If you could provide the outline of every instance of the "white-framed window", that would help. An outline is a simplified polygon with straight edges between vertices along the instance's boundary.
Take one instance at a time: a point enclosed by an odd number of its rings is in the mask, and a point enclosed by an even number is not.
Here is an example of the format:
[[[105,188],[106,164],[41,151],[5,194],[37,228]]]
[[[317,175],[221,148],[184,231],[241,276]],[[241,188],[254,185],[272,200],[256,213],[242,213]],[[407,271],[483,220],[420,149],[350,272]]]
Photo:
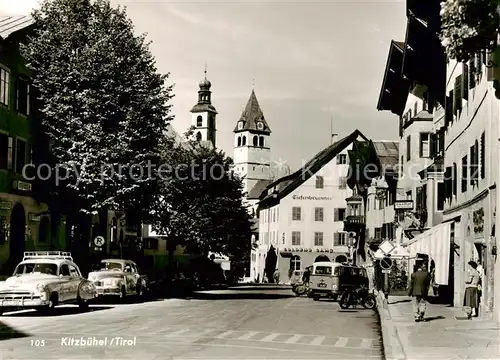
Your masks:
[[[295,221],[300,221],[301,219],[301,207],[292,207],[292,220]]]
[[[316,176],[316,182],[315,186],[317,189],[321,189],[324,188],[324,180],[323,176]]]
[[[292,246],[300,246],[301,242],[301,235],[300,231],[292,231]]]
[[[345,220],[346,212],[346,208],[337,208],[335,209],[334,210],[334,220],[335,222],[339,221],[343,221]]]
[[[295,255],[291,257],[290,263],[291,267],[290,265],[292,271],[297,271],[301,270],[301,259],[299,256]]]
[[[9,101],[10,91],[9,92],[10,84],[10,72],[6,69],[2,67],[0,67],[0,103],[5,105],[7,106],[9,105]]]
[[[323,232],[315,232],[314,235],[314,245],[317,246],[323,246]]]
[[[420,157],[427,158],[430,156],[430,134],[428,133],[420,133],[420,140],[419,149]]]
[[[315,221],[324,221],[324,209],[321,207],[316,207],[315,210]]]
[[[343,165],[347,164],[347,155],[345,154],[341,154],[337,155],[337,164],[339,165]]]

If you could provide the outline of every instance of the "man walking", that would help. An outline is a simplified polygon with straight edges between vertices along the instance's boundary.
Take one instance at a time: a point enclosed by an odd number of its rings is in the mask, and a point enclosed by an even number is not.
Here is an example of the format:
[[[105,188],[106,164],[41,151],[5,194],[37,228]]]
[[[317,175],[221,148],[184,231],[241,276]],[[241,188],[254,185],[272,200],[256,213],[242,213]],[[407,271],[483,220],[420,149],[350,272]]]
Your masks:
[[[430,282],[430,278],[429,274],[425,268],[421,263],[417,268],[417,271],[413,272],[411,275],[408,293],[408,295],[415,298],[414,303],[414,310],[415,322],[419,322],[423,320],[425,315],[426,307],[426,303],[425,298],[428,293]]]

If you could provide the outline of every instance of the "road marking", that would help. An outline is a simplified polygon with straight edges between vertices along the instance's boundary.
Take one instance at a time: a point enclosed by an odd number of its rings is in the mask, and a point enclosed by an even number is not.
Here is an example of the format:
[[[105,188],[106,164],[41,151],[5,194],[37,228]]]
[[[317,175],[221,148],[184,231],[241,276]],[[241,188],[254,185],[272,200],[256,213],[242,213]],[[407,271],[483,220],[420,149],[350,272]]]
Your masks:
[[[238,336],[238,340],[247,340],[254,336],[258,334],[258,332],[252,331],[253,332],[248,332],[245,334],[239,337]]]
[[[293,336],[285,341],[285,343],[293,344],[297,342],[302,336],[303,335],[293,335]]]
[[[235,332],[230,330],[225,332],[224,332],[214,337],[220,339],[221,339],[226,337]]]
[[[319,336],[317,337],[311,341],[309,345],[311,345],[320,346],[322,343],[326,338],[325,336]]]
[[[170,337],[177,336],[183,334],[190,331],[188,330],[190,329],[182,329],[180,330],[179,330],[169,334],[167,334],[164,336]]]
[[[279,336],[281,335],[278,333],[273,333],[269,335],[262,339],[261,340],[261,341],[266,342],[270,342],[272,341]]]
[[[360,346],[361,348],[368,349],[372,347],[372,339],[363,339]]]
[[[349,339],[348,338],[340,337],[338,341],[335,343],[334,347],[345,347],[347,344]]]

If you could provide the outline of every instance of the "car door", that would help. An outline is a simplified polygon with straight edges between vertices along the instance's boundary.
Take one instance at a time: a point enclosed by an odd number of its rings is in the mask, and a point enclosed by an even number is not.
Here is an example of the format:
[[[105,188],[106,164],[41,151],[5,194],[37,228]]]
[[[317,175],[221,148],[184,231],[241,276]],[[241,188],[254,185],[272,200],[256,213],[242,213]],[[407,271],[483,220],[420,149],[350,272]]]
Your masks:
[[[80,284],[83,279],[80,274],[76,267],[71,264],[68,264],[69,269],[70,273],[70,278],[68,286],[68,300],[73,300],[77,299],[78,295],[78,289]]]
[[[134,273],[132,268],[131,263],[127,262],[124,269],[126,282],[127,290],[128,293],[132,293],[135,292],[135,283],[134,279],[135,279]]]
[[[59,275],[59,287],[58,285],[59,291],[59,299],[62,303],[63,302],[67,301],[69,297],[70,283],[70,279],[71,277],[69,268],[68,264],[65,263],[60,266]]]

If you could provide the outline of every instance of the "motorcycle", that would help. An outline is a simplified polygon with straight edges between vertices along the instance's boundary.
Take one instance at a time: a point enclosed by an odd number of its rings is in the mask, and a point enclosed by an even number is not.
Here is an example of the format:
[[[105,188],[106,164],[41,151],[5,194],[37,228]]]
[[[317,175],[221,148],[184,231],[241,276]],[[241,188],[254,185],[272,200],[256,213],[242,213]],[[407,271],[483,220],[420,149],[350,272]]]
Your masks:
[[[367,309],[375,309],[376,305],[376,300],[375,295],[369,292],[368,288],[364,287],[360,287],[353,289],[346,289],[343,293],[339,301],[339,304],[342,309],[347,309],[351,306],[355,307],[358,305],[360,305]]]
[[[298,282],[292,285],[292,290],[295,294],[296,296],[309,295],[309,287],[307,283],[302,282]]]

